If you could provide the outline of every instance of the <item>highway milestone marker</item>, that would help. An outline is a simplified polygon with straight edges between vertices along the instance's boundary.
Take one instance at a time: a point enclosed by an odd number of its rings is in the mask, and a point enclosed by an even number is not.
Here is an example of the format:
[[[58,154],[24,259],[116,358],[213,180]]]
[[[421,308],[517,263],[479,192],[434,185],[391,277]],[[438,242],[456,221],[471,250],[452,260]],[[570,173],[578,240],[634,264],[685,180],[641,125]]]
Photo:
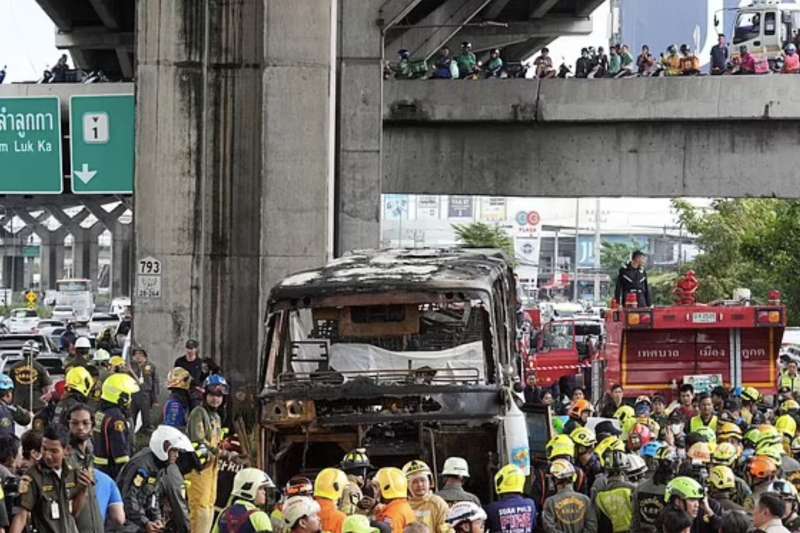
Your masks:
[[[72,191],[77,194],[105,194],[109,193],[128,194],[133,193],[135,125],[135,101],[133,95],[87,95],[83,96],[72,96],[70,100],[70,138],[72,170]]]
[[[23,97],[19,98],[0,98],[0,194],[57,194],[62,192],[62,183],[63,179],[61,146],[60,109],[58,97]]]

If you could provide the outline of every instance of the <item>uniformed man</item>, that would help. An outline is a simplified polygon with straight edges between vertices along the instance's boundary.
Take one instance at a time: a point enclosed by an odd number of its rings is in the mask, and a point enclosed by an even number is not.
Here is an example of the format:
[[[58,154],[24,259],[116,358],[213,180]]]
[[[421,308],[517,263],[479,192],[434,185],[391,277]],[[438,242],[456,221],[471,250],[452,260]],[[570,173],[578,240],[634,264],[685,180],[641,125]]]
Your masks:
[[[207,377],[204,383],[204,403],[196,407],[190,413],[188,423],[188,435],[193,444],[206,448],[210,454],[208,464],[200,472],[193,472],[186,477],[189,484],[188,498],[191,515],[191,533],[209,533],[213,525],[213,512],[216,499],[217,479],[220,459],[224,458],[225,452],[219,448],[222,440],[222,424],[219,411],[230,388],[227,382],[220,374]]]
[[[628,294],[636,294],[638,307],[649,307],[651,304],[650,292],[645,269],[647,257],[642,251],[636,250],[631,257],[631,261],[627,263],[625,267],[620,268],[616,283],[615,294],[615,298],[621,305],[625,305],[625,299]]]
[[[23,408],[13,404],[14,392],[14,384],[10,377],[5,374],[0,374],[0,437],[15,436],[14,422],[22,426],[26,426],[31,422],[32,414]]]
[[[165,520],[160,503],[165,491],[177,489],[163,482],[168,466],[173,464],[180,452],[193,453],[192,446],[188,438],[176,428],[161,425],[151,435],[149,446],[136,453],[122,469],[117,480],[124,501],[126,524],[114,531],[129,533],[141,532],[152,533],[163,531]],[[182,495],[171,494],[173,498],[181,499]]]
[[[88,488],[93,482],[90,472],[86,469],[76,470],[66,461],[68,438],[67,430],[51,424],[45,430],[42,440],[42,458],[28,469],[20,481],[20,512],[14,517],[9,532],[14,533],[23,533],[29,519],[34,527],[39,533],[80,533],[75,518],[80,514],[88,497]]]
[[[667,445],[658,450],[654,459],[656,466],[652,476],[647,478],[638,485],[634,493],[632,503],[633,514],[631,531],[641,531],[654,527],[657,519],[665,507],[664,496],[667,484],[673,476],[678,463],[678,457],[674,450]]]
[[[365,449],[361,448],[357,448],[347,453],[342,460],[340,464],[341,469],[347,476],[348,482],[344,489],[340,502],[339,509],[347,515],[355,514],[358,510],[358,504],[363,498],[362,489],[368,477],[368,471],[371,467],[370,462]]]
[[[272,532],[271,521],[268,515],[261,509],[266,506],[268,497],[267,490],[276,489],[275,485],[266,473],[256,468],[244,468],[237,473],[234,479],[231,495],[231,504],[222,510],[213,529],[213,533],[236,533],[247,531],[255,533],[263,533]]]
[[[477,506],[481,504],[480,500],[476,495],[466,491],[463,487],[465,482],[470,477],[467,461],[460,457],[450,457],[445,460],[441,474],[441,476],[444,481],[444,485],[436,494],[452,507],[453,504],[464,501],[474,502]]]
[[[550,472],[554,479],[557,487],[557,492],[546,500],[542,514],[543,529],[548,533],[597,533],[597,523],[596,516],[589,499],[586,495],[576,492],[573,488],[573,483],[576,477],[576,469],[568,459],[557,459],[550,465]]]
[[[51,380],[48,372],[45,367],[35,360],[40,351],[38,343],[33,340],[28,340],[22,346],[22,359],[12,364],[8,369],[8,373],[15,385],[15,397],[16,403],[31,412],[35,412],[44,407],[45,403],[41,398],[50,394],[51,386]]]
[[[88,337],[82,336],[75,339],[74,350],[74,354],[71,353],[67,358],[65,362],[65,369],[66,371],[75,366],[82,366],[87,368],[91,366],[92,358],[90,354],[91,348],[91,343]]]
[[[696,432],[705,427],[709,428],[716,434],[718,419],[714,412],[713,403],[711,397],[707,393],[703,393],[698,398],[699,414],[691,418],[689,428],[689,432]]]
[[[185,431],[188,417],[191,407],[190,389],[192,381],[191,374],[185,369],[181,367],[175,367],[167,374],[167,387],[170,391],[170,395],[164,405],[163,419],[165,424],[179,429]]]
[[[84,470],[92,472],[94,458],[91,447],[91,443],[93,424],[93,413],[87,405],[79,403],[70,408],[66,415],[70,440],[69,444],[70,452],[67,458],[67,464],[77,471]],[[81,533],[104,533],[104,523],[95,491],[95,486],[91,485],[88,489],[88,498],[80,513],[76,517],[76,522]]]
[[[157,404],[159,392],[159,381],[155,366],[149,361],[147,352],[141,347],[135,347],[132,353],[133,361],[131,366],[135,377],[139,383],[140,391],[134,395],[131,417],[134,422],[138,414],[141,414],[141,428],[147,430],[151,429],[152,411]]]
[[[76,366],[69,369],[65,378],[65,392],[63,396],[56,405],[52,422],[66,428],[68,427],[67,415],[73,406],[79,404],[85,404],[91,400],[90,394],[94,385],[94,380],[87,369],[82,366]]]
[[[597,510],[598,532],[603,533],[629,531],[632,525],[633,505],[633,496],[636,486],[625,480],[624,471],[627,464],[627,459],[624,453],[616,450],[609,449],[603,456],[603,464],[608,476],[607,485],[596,493],[595,500]]]
[[[129,375],[120,373],[109,376],[103,384],[99,410],[95,414],[95,422],[93,440],[95,457],[94,461],[96,466],[110,476],[115,479],[118,473],[130,459],[129,432],[129,425],[127,411],[132,401],[133,396],[139,388],[135,380]]]
[[[798,362],[790,360],[787,364],[785,369],[781,372],[778,385],[778,388],[788,388],[792,394],[796,394],[800,393],[800,374],[798,371]]]
[[[125,525],[115,531],[129,533],[144,531],[148,533],[161,532],[164,528],[164,517],[160,503],[165,486],[162,479],[170,463],[170,453],[174,458],[179,451],[192,452],[192,446],[187,437],[175,428],[167,426],[159,426],[150,437],[150,445],[138,451],[122,469],[116,481],[125,502]]]

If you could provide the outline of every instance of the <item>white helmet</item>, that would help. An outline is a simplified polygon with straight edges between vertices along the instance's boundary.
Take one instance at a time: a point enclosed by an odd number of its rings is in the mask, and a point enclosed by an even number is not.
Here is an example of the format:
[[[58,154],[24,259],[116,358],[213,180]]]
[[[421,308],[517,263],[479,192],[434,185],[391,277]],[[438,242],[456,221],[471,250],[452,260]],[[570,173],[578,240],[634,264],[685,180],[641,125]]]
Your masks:
[[[320,506],[315,500],[307,496],[292,496],[285,501],[283,509],[284,520],[287,526],[291,529],[301,518],[320,513]]]
[[[82,336],[78,338],[77,339],[75,343],[75,348],[78,349],[80,348],[91,349],[91,344],[90,340],[86,337]]]
[[[450,509],[446,521],[447,523],[454,527],[466,521],[471,522],[478,520],[486,520],[487,516],[484,510],[479,506],[473,502],[469,501],[463,501],[454,504]]]
[[[150,437],[149,448],[159,461],[166,461],[168,457],[168,452],[173,449],[189,452],[193,452],[193,447],[191,442],[187,436],[175,427],[164,425],[159,425],[153,432]]]
[[[449,457],[445,461],[441,475],[446,476],[469,477],[469,471],[467,461],[460,457]]]
[[[270,477],[262,470],[255,468],[244,468],[237,473],[233,481],[232,496],[244,499],[250,501],[255,501],[257,492],[260,488],[265,486],[268,488],[277,488]]]
[[[102,348],[98,348],[94,353],[93,357],[93,361],[98,362],[105,362],[109,361],[111,357],[109,352]]]
[[[627,455],[628,462],[625,471],[626,474],[631,481],[637,481],[643,477],[647,472],[648,468],[643,458],[638,454],[632,453]]]

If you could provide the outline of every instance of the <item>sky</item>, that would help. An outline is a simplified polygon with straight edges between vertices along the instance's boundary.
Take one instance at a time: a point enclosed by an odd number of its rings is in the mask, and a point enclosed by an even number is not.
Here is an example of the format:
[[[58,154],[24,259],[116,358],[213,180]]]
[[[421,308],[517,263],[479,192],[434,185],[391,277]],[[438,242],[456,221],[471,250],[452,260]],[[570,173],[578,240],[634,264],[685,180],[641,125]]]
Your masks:
[[[62,53],[55,48],[55,29],[52,22],[34,0],[0,0],[0,61],[0,66],[6,66],[7,74],[5,83],[27,81],[34,81],[40,77],[44,69],[54,64]]]

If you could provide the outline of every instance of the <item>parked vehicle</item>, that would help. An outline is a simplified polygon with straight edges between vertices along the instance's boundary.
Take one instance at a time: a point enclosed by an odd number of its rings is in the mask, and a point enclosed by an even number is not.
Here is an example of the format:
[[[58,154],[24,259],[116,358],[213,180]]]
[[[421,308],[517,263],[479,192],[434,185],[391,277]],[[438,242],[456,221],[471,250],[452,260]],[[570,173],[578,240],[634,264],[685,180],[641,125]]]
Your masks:
[[[66,322],[74,320],[75,316],[74,311],[71,305],[55,305],[51,315],[53,319],[62,320]]]
[[[39,317],[37,311],[34,309],[22,308],[17,308],[12,310],[8,319],[4,322],[10,333],[29,333],[34,331],[39,321]]]
[[[90,336],[97,336],[105,329],[109,327],[116,329],[116,327],[121,320],[115,315],[104,313],[93,313],[88,323],[88,328]]]
[[[64,366],[65,354],[59,352],[57,345],[53,343],[50,337],[40,334],[14,334],[0,335],[0,370],[5,371],[11,364],[22,359],[22,348],[25,342],[31,340],[35,341],[40,349],[39,354],[36,360],[46,367],[50,374],[56,376],[60,376],[64,374]]]

